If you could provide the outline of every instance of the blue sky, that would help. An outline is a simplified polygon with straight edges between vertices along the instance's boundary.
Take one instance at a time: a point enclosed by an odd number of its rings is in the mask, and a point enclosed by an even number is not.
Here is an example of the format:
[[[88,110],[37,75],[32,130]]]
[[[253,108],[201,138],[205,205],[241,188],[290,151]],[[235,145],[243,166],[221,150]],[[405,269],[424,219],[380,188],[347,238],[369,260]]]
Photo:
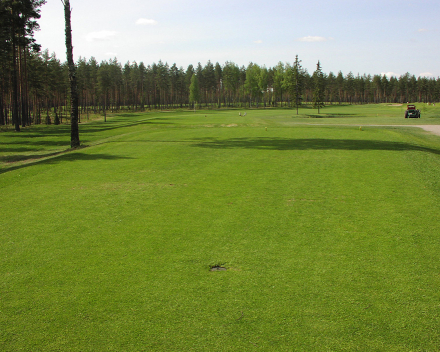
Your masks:
[[[123,64],[129,61],[143,62],[147,65],[160,60],[186,68],[190,64],[196,65],[199,61],[203,66],[209,60],[223,64],[227,61],[246,66],[251,62],[273,68],[278,62],[293,63],[296,54],[309,72],[314,72],[318,59],[324,72],[347,73],[400,75],[408,72],[417,76],[440,76],[440,20],[440,0],[339,0],[335,1],[313,0],[270,0],[223,0],[219,1],[189,0],[71,0],[74,55],[76,59],[80,56],[88,59],[93,56],[99,61],[116,57]],[[63,5],[60,0],[48,0],[41,9],[40,30],[35,37],[43,48],[55,53],[61,61],[65,61]]]

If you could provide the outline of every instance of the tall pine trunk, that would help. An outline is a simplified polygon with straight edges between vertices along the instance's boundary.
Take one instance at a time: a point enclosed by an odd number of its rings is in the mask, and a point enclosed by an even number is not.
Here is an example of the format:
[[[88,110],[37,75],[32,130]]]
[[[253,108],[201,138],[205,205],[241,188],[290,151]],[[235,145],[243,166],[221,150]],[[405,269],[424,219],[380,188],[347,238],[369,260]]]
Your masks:
[[[18,81],[17,58],[17,51],[16,36],[15,21],[13,18],[12,25],[12,119],[15,126],[15,131],[20,132],[19,108],[18,95]]]
[[[71,13],[70,4],[69,0],[62,0],[64,6],[65,24],[65,37],[68,68],[69,70],[69,76],[71,96],[71,148],[76,148],[80,146],[79,132],[78,123],[78,96],[76,76],[76,68],[73,59],[73,52],[71,32]]]

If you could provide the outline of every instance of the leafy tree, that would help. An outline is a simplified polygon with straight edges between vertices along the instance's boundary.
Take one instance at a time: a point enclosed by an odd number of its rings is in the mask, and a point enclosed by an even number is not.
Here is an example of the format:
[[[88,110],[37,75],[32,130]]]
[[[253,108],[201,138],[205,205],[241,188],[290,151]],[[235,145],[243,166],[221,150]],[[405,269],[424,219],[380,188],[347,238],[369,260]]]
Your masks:
[[[298,114],[299,106],[301,105],[304,86],[304,71],[301,65],[301,59],[300,61],[297,54],[293,66],[286,64],[284,69],[284,73],[283,77],[282,86],[289,95],[291,103],[295,106]]]
[[[283,95],[285,84],[284,85],[285,75],[285,65],[281,62],[279,62],[274,69],[273,80],[273,87],[275,99],[275,106],[279,100],[280,101],[282,106],[283,99]]]
[[[228,106],[231,106],[235,102],[237,95],[240,78],[240,71],[237,65],[232,62],[226,62],[223,68],[223,82],[228,102]]]
[[[253,100],[257,102],[257,108],[258,106],[259,99],[261,95],[260,78],[260,74],[261,68],[256,64],[250,63],[246,70],[246,78],[244,86],[249,97],[249,107],[251,107]]]
[[[268,69],[264,66],[260,68],[259,83],[258,82],[264,101],[264,107],[266,107],[266,98],[268,91],[268,86],[269,74]]]

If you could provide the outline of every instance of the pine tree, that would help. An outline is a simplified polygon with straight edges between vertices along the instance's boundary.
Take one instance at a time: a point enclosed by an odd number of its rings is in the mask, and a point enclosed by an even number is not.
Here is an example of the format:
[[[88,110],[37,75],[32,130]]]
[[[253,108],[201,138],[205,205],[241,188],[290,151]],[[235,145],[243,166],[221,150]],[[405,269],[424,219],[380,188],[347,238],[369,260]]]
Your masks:
[[[302,101],[303,85],[303,71],[301,63],[301,60],[298,59],[298,55],[296,55],[294,64],[293,68],[293,72],[294,88],[295,86],[294,93],[294,99],[297,112],[297,116],[299,113],[299,105],[300,107]]]
[[[38,23],[35,21],[40,18],[40,8],[45,2],[45,0],[23,0],[19,1],[11,0],[0,0],[0,66],[2,73],[0,79],[2,80],[1,89],[3,90],[8,86],[12,100],[12,116],[16,132],[20,131],[20,112],[22,116],[23,125],[27,124],[28,106],[29,104],[28,99],[27,66],[26,62],[29,55],[29,48],[33,51],[38,51],[40,47],[35,41],[33,37],[34,31],[38,29]],[[10,84],[5,84],[6,81],[10,81]],[[0,120],[4,120],[0,115]]]
[[[200,92],[198,78],[196,74],[193,74],[191,78],[191,83],[189,89],[190,93],[189,95],[189,99],[190,103],[194,103],[194,109],[195,111],[196,103],[199,101],[200,97]]]
[[[78,123],[78,96],[76,76],[76,69],[75,64],[73,60],[73,50],[71,32],[71,13],[70,4],[69,0],[61,0],[64,6],[65,24],[65,40],[67,52],[67,59],[69,71],[69,75],[71,98],[71,148],[76,148],[80,146],[79,132]]]
[[[313,74],[313,81],[314,85],[313,96],[313,106],[318,109],[318,115],[320,111],[320,108],[325,106],[324,103],[324,76],[321,67],[320,62],[318,61],[316,70]]]

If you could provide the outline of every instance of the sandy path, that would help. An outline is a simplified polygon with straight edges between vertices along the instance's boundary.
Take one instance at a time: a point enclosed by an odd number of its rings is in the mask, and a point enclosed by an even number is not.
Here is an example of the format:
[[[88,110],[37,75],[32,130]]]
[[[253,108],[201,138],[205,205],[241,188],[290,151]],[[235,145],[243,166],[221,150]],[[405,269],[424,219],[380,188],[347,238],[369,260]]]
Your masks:
[[[426,131],[440,136],[440,125],[370,125],[366,124],[361,126],[368,127],[368,126],[375,127],[415,127],[424,129]],[[353,124],[325,124],[315,123],[317,124],[304,123],[307,125],[313,125],[317,126],[321,125],[332,126],[338,125],[343,126],[357,126]]]
[[[438,135],[440,135],[440,125],[413,125],[413,127],[418,127],[424,129],[424,130],[432,133]]]

